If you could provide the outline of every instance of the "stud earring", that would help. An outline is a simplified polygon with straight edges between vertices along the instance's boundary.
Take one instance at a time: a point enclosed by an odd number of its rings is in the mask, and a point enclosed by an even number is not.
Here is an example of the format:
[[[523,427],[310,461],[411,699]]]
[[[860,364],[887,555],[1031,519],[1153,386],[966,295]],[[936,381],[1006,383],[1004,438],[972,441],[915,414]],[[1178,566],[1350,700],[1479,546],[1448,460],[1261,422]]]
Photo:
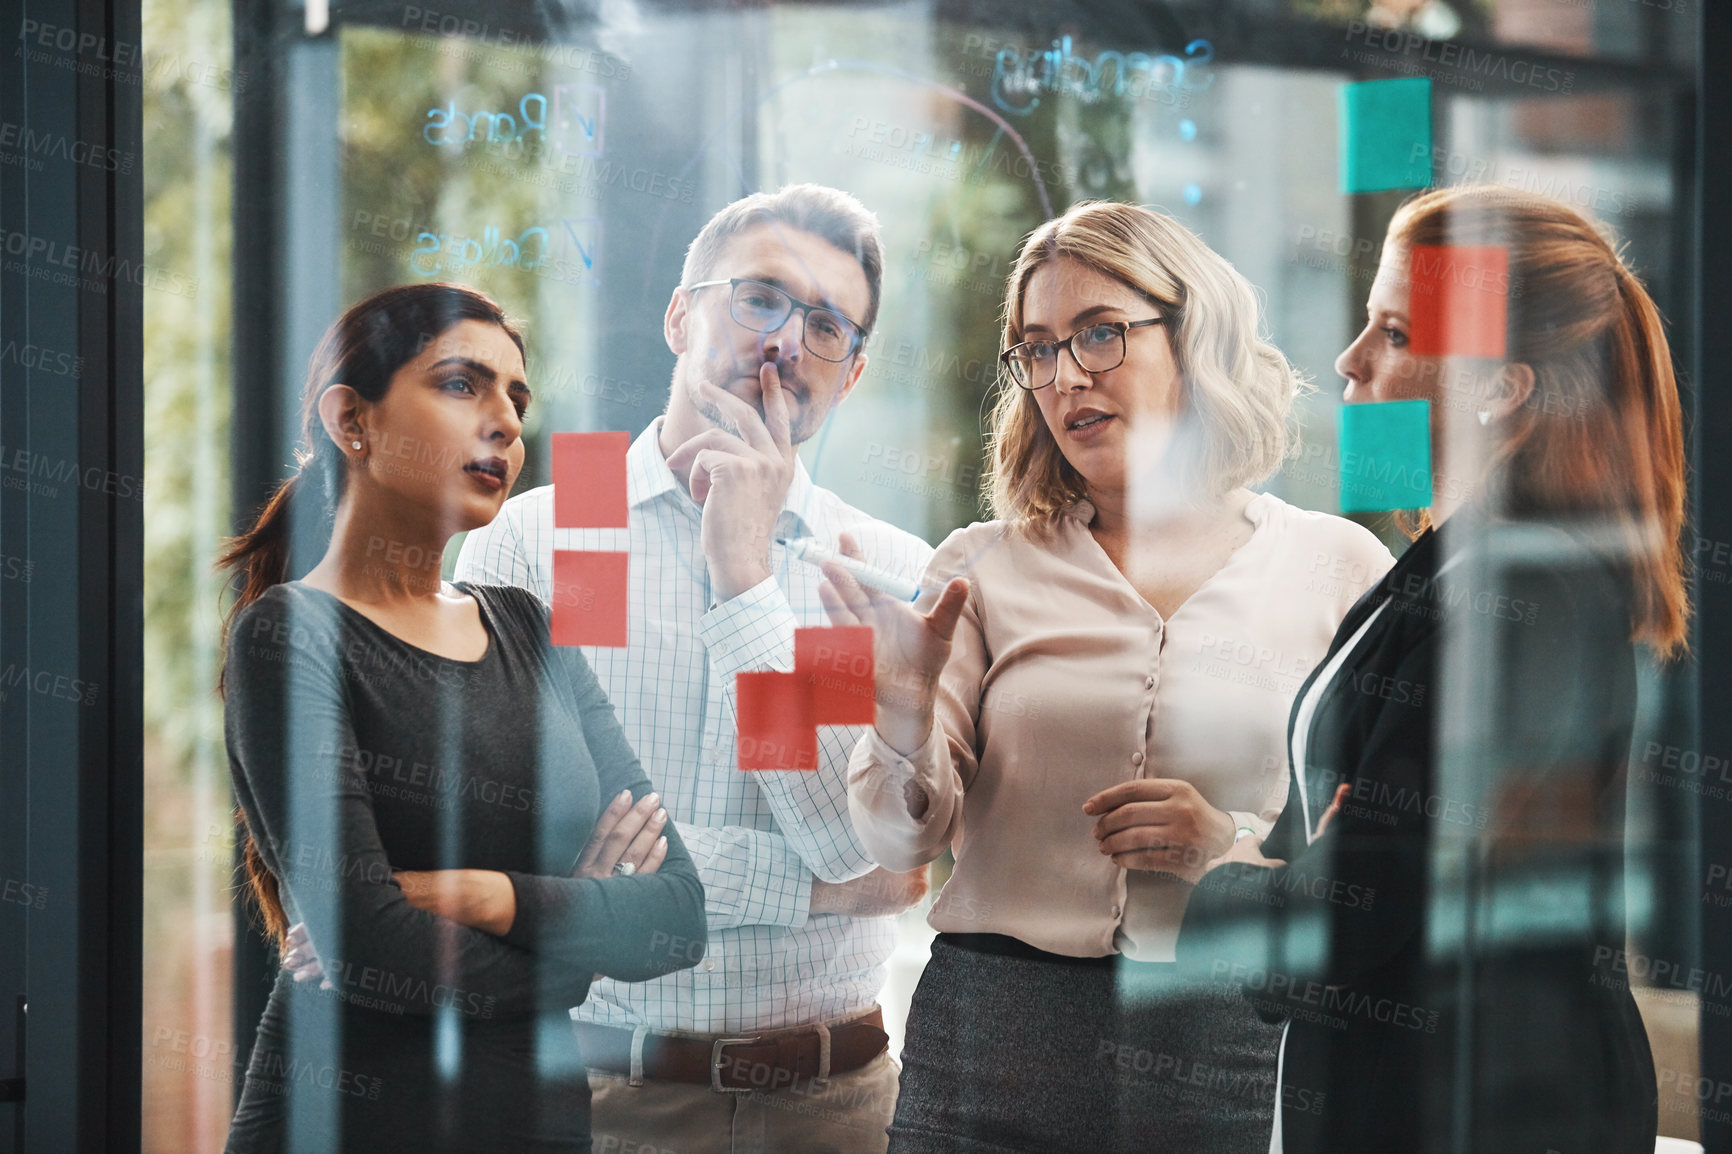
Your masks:
[[[356,450],[361,450],[363,446],[361,440],[354,440],[352,443],[352,447]],[[1483,424],[1485,419],[1485,414],[1482,414],[1481,418]]]

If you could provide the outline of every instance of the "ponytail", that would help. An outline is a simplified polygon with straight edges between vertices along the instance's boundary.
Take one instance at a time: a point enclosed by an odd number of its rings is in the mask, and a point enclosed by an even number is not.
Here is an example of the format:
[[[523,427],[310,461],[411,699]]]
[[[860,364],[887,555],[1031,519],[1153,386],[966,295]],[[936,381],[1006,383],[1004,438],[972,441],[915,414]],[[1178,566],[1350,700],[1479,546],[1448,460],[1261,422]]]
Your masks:
[[[228,630],[240,612],[263,596],[273,586],[290,580],[292,531],[298,496],[304,488],[303,476],[308,458],[303,458],[303,469],[279,484],[260,512],[251,530],[231,539],[217,561],[217,568],[233,570],[235,596],[223,623],[224,651]],[[266,866],[247,825],[243,809],[235,807],[237,841],[243,846],[242,867],[250,899],[263,921],[266,932],[281,948],[285,946],[289,921],[281,900],[277,879]],[[226,660],[218,675],[218,694],[226,691]]]
[[[1620,260],[1616,267],[1622,315],[1610,338],[1614,379],[1624,387],[1620,408],[1640,418],[1628,421],[1636,466],[1633,480],[1639,492],[1638,511],[1651,522],[1645,549],[1638,551],[1636,569],[1635,639],[1649,645],[1662,659],[1687,652],[1689,624],[1688,557],[1681,546],[1685,524],[1686,456],[1682,430],[1682,409],[1662,315],[1641,282]]]
[[[224,622],[225,653],[227,631],[240,611],[260,598],[271,586],[288,581],[292,508],[300,478],[298,474],[283,481],[272,494],[250,530],[232,539],[219,557],[216,567],[233,570],[238,579],[235,598]],[[282,949],[286,941],[288,922],[275,877],[265,865],[245,821],[244,811],[235,807],[237,839],[243,845],[242,864],[251,901],[264,921],[266,931]],[[219,672],[217,692],[222,695],[226,688],[226,660]]]
[[[388,288],[356,304],[331,326],[314,352],[301,399],[301,447],[295,451],[299,470],[279,485],[262,508],[251,529],[229,541],[215,564],[231,572],[235,597],[224,620],[224,644],[235,617],[275,585],[287,582],[308,556],[326,547],[338,504],[346,488],[348,462],[324,428],[317,411],[320,398],[333,384],[347,385],[368,402],[382,401],[397,371],[413,359],[437,336],[465,319],[498,325],[524,353],[523,339],[494,300],[466,286],[435,282]],[[289,926],[277,881],[260,854],[239,807],[236,820],[248,890],[268,933],[283,947]],[[219,696],[226,685],[226,661],[217,678]]]
[[[292,508],[300,483],[300,473],[279,483],[250,530],[230,540],[216,563],[218,568],[233,570],[237,579],[234,600],[225,619],[225,630],[239,612],[257,600],[271,587],[289,580]],[[219,694],[223,687],[223,675],[219,674]]]
[[[263,920],[266,933],[274,940],[281,951],[286,945],[289,925],[287,915],[282,904],[277,879],[265,864],[247,827],[244,812],[238,805],[235,811],[235,819],[243,850],[242,868],[252,903]]]
[[[1663,319],[1648,292],[1595,223],[1566,203],[1499,186],[1468,185],[1426,192],[1402,205],[1389,226],[1389,242],[1401,245],[1492,245],[1506,248],[1511,291],[1505,360],[1530,366],[1537,400],[1499,422],[1486,476],[1500,514],[1523,519],[1592,520],[1610,528],[1618,540],[1631,595],[1631,637],[1665,660],[1686,651],[1690,610],[1683,543],[1686,462],[1678,391]]]
[[[235,596],[223,623],[224,651],[229,628],[240,612],[263,596],[272,586],[289,581],[291,573],[293,525],[310,457],[302,457],[302,470],[280,483],[261,510],[252,528],[229,541],[217,562],[218,568],[232,570]],[[266,866],[247,825],[243,809],[235,807],[237,841],[242,845],[242,868],[251,902],[262,918],[266,932],[283,949],[289,924],[276,877]],[[218,675],[218,695],[226,690],[226,660]]]

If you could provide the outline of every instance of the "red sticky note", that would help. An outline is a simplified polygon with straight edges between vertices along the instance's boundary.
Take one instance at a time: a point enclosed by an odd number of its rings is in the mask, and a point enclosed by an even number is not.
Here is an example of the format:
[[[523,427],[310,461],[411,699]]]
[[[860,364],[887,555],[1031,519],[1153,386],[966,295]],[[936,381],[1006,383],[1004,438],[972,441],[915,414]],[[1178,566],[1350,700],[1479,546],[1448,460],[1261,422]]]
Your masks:
[[[741,770],[817,768],[817,725],[872,723],[875,715],[873,631],[869,626],[845,627],[796,628],[794,673],[756,672],[736,674],[737,764]]]
[[[554,481],[554,527],[559,528],[622,528],[628,525],[626,473],[626,454],[631,439],[626,432],[601,432],[597,433],[556,433],[552,435],[552,469]]]
[[[1409,311],[1411,326],[1409,350],[1415,355],[1502,358],[1506,351],[1507,308],[1511,293],[1507,249],[1500,246],[1452,246],[1416,245],[1412,248]]]
[[[554,554],[551,635],[554,645],[627,646],[628,554],[623,552],[556,550]]]
[[[815,723],[810,715],[810,697],[799,674],[772,672],[744,672],[736,674],[737,740],[737,763],[740,770],[816,770],[818,749]]]
[[[811,717],[816,724],[872,724],[875,714],[873,629],[869,626],[798,628],[795,634],[795,673],[804,683],[811,700]]]

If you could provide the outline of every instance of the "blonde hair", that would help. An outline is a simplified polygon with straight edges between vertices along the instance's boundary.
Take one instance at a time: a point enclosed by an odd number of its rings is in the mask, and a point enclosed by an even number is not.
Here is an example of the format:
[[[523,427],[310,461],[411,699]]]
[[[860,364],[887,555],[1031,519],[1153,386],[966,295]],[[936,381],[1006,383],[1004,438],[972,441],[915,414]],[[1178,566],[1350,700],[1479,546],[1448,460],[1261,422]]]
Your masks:
[[[1652,299],[1596,224],[1567,203],[1500,186],[1461,186],[1426,192],[1401,205],[1389,225],[1386,246],[1497,246],[1506,249],[1510,291],[1505,362],[1526,364],[1534,373],[1533,399],[1499,420],[1486,486],[1497,514],[1516,519],[1598,520],[1609,523],[1628,548],[1633,605],[1632,637],[1668,658],[1686,648],[1690,608],[1681,540],[1684,522],[1685,462],[1680,401],[1663,321]]]
[[[1108,202],[1082,202],[1031,232],[1021,247],[1008,281],[1003,311],[1003,347],[1022,341],[1022,308],[1029,280],[1038,269],[1066,257],[1127,285],[1149,299],[1169,319],[1165,327],[1183,383],[1187,421],[1192,422],[1196,444],[1184,462],[1193,491],[1212,496],[1267,479],[1278,470],[1294,438],[1289,422],[1293,400],[1307,384],[1276,347],[1264,339],[1256,290],[1232,265],[1170,216],[1139,206]],[[1040,413],[1034,394],[1001,377],[999,394],[989,417],[990,468],[983,481],[995,516],[1020,526],[1048,524],[1068,505],[1087,496],[1086,482],[1064,457]]]

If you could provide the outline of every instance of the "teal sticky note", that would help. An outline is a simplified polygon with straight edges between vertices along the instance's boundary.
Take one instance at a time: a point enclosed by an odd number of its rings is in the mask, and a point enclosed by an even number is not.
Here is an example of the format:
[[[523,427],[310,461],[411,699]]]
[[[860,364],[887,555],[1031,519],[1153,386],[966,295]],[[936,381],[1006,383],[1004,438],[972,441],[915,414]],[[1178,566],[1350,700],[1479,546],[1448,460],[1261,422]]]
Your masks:
[[[1341,512],[1369,512],[1428,507],[1432,502],[1431,437],[1428,400],[1413,400],[1342,405],[1338,411],[1340,500]]]
[[[1430,107],[1431,82],[1429,78],[1405,78],[1344,84],[1340,90],[1340,175],[1342,192],[1351,193],[1426,187],[1431,183],[1431,130]]]

